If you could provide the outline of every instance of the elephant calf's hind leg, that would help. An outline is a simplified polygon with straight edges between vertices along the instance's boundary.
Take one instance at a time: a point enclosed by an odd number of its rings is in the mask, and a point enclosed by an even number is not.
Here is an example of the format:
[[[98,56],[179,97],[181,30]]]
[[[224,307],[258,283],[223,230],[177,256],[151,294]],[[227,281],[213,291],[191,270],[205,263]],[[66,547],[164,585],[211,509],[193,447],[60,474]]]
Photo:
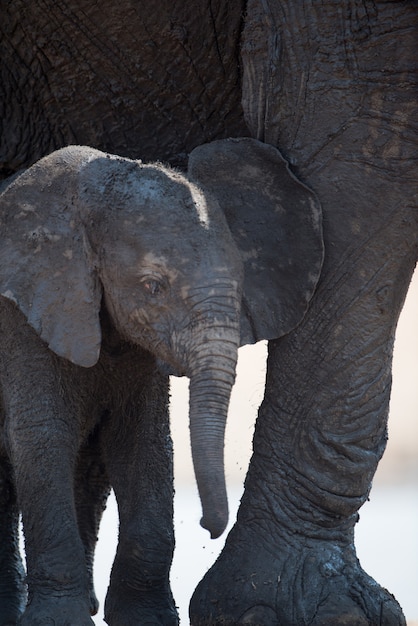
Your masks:
[[[106,506],[106,502],[110,492],[109,482],[101,456],[97,440],[98,433],[94,432],[91,436],[87,445],[83,447],[79,454],[75,479],[75,497],[78,525],[81,539],[84,547],[88,579],[90,607],[90,612],[93,616],[98,612],[99,602],[95,593],[93,575],[94,556],[101,518]]]
[[[17,623],[19,616],[23,613],[26,603],[26,595],[25,574],[19,551],[18,536],[18,526],[19,516],[14,489],[11,479],[11,469],[6,459],[0,457],[0,626],[7,626]]]

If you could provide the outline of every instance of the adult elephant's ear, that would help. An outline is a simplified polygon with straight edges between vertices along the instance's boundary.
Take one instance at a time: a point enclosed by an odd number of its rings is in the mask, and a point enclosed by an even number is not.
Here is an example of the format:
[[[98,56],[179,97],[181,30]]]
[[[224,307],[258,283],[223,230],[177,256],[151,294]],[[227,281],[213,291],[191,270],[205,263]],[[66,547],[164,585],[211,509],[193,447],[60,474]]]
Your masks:
[[[273,339],[288,333],[300,322],[306,311],[319,277],[323,259],[323,243],[320,205],[315,195],[290,172],[287,163],[276,148],[249,138],[241,138],[216,141],[196,148],[189,157],[189,177],[215,197],[223,210],[244,262],[245,272],[241,327],[241,344],[253,343],[262,339]]]
[[[96,363],[99,355],[101,338],[99,315],[101,299],[101,287],[93,269],[93,263],[77,208],[77,196],[78,156],[76,148],[56,152],[38,162],[14,180],[0,196],[0,295],[13,301],[25,315],[29,323],[54,352],[76,364],[88,367]]]

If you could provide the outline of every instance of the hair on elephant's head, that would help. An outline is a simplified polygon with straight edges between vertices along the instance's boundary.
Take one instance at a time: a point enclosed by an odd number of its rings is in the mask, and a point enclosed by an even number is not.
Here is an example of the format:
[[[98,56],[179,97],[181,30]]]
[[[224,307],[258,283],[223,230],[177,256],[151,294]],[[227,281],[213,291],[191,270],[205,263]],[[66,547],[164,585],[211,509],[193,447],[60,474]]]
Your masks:
[[[195,149],[190,157],[189,178],[159,164],[148,164],[102,153],[89,147],[72,146],[50,154],[11,182],[0,197],[0,221],[2,236],[0,272],[0,294],[16,303],[31,325],[54,352],[80,366],[91,367],[98,361],[101,341],[100,310],[104,303],[117,329],[125,338],[142,346],[173,367],[176,372],[190,377],[190,418],[193,459],[203,510],[202,524],[215,537],[223,532],[228,518],[223,466],[224,430],[239,345],[282,336],[303,318],[318,278],[322,261],[320,210],[314,195],[293,177],[277,150],[252,139],[222,140]]]

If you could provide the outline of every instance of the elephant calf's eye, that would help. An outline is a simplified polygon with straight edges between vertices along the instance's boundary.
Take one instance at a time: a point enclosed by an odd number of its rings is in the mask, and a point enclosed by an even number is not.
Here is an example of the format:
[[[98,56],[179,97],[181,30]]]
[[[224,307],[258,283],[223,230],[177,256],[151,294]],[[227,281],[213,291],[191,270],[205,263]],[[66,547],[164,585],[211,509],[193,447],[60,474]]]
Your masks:
[[[142,285],[145,291],[149,294],[153,296],[161,294],[164,290],[164,285],[159,281],[155,279],[147,279],[142,281]]]

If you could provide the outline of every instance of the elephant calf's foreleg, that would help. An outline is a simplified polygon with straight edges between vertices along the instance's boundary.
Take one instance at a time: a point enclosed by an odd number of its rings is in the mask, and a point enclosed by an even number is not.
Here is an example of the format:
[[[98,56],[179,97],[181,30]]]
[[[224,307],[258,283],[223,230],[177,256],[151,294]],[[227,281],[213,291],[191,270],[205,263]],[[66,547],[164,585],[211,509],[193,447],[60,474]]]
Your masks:
[[[168,419],[168,380],[156,372],[143,383],[143,390],[133,399],[128,391],[125,397],[130,400],[113,415],[109,415],[102,428],[102,446],[110,481],[115,492],[119,513],[119,540],[105,604],[106,622],[111,626],[135,626],[139,624],[159,624],[163,626],[174,626],[178,624],[178,617],[169,582],[169,574],[174,548],[173,513],[173,484],[172,451]]]
[[[10,310],[11,304],[4,304],[5,314],[2,318],[2,327],[8,327],[2,338],[2,349],[0,362],[4,396],[5,418],[5,433],[19,507],[23,521],[27,569],[28,601],[26,609],[19,622],[23,626],[38,626],[49,623],[59,626],[91,626],[89,607],[87,577],[83,547],[78,531],[74,504],[73,483],[75,459],[79,436],[77,425],[64,398],[56,360],[17,310]],[[25,346],[24,352],[19,346]]]

